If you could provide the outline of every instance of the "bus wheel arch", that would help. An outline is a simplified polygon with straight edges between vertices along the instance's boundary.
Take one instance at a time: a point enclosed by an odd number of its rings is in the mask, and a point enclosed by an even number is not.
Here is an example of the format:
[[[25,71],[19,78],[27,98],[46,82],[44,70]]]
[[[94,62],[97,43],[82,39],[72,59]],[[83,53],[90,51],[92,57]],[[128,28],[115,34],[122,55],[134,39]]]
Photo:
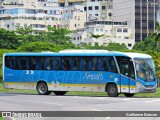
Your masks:
[[[36,89],[40,96],[41,95],[48,95],[52,92],[50,91],[48,91],[48,86],[46,82],[46,81],[41,80],[37,82]]]
[[[105,92],[107,92],[108,96],[111,97],[117,97],[119,95],[117,85],[115,83],[111,82],[110,82],[106,84],[105,88]]]

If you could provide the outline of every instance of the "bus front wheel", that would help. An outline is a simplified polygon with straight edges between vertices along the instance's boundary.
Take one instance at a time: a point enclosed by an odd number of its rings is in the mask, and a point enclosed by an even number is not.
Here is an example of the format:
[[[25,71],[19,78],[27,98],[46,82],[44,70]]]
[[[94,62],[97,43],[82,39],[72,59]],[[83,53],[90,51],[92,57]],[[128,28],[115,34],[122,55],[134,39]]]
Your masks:
[[[66,94],[66,91],[54,91],[54,94],[57,95],[62,95]]]
[[[133,97],[134,95],[134,93],[130,94],[132,93],[125,93],[123,94],[127,97]]]
[[[117,97],[119,95],[117,87],[115,84],[109,84],[107,88],[107,92],[108,96],[113,97]]]
[[[48,91],[48,87],[46,83],[44,82],[40,82],[39,84],[38,82],[37,88],[37,92],[41,95],[48,95],[52,92]]]

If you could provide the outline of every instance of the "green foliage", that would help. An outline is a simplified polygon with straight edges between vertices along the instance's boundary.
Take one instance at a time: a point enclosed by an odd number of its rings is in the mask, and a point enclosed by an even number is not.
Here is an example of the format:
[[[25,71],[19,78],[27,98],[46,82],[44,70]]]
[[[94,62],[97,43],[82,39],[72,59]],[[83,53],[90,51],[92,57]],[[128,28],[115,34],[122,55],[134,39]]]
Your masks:
[[[16,27],[16,31],[15,31],[17,34],[25,36],[31,34],[32,32],[33,31],[31,26],[19,27],[20,26]]]
[[[71,37],[68,35],[71,33],[73,33],[73,31],[63,28],[48,27],[48,31],[46,32],[42,32],[36,37],[40,39],[39,40],[51,42],[55,44],[60,44],[71,43]]]
[[[128,49],[125,44],[114,43],[110,43],[108,44],[106,49],[110,51],[121,51],[128,50]]]
[[[155,51],[151,50],[147,51],[146,50],[146,54],[147,54],[151,55],[154,60],[156,67],[157,75],[160,76],[160,52]]]
[[[155,46],[156,43],[154,38],[150,36],[150,37],[145,38],[144,41],[139,42],[134,45],[133,49],[136,50],[144,51],[153,50],[157,49]]]
[[[19,46],[20,45],[19,41],[16,34],[15,35],[14,31],[9,31],[4,29],[0,29],[0,48],[3,49],[3,48],[6,49],[16,49],[18,45]]]
[[[104,34],[100,35],[96,34],[96,35],[90,32],[90,33],[93,38],[97,38],[96,39],[101,37],[105,35]]]
[[[37,41],[35,42],[30,42],[22,45],[17,48],[17,51],[20,52],[35,52],[50,51],[57,51],[57,48],[55,44],[47,42]]]
[[[125,44],[114,43],[110,43],[106,46],[100,46],[98,45],[92,46],[84,44],[82,47],[82,48],[87,49],[99,49],[113,51],[127,51],[128,49]]]
[[[63,45],[59,44],[57,45],[53,43],[49,42],[37,41],[36,42],[32,42],[24,44],[18,47],[17,50],[19,52],[37,52],[48,51],[57,52],[64,49],[77,49],[80,47],[78,47],[73,44],[71,44],[67,43]]]

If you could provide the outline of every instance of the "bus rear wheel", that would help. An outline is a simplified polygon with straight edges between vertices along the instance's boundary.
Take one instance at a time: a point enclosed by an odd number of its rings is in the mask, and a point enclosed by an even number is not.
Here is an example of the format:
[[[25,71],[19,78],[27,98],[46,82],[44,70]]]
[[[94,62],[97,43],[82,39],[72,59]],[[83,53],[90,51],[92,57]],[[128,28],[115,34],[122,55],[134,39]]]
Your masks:
[[[134,93],[125,93],[123,94],[127,97],[133,97],[134,95]]]
[[[117,87],[115,84],[109,84],[107,88],[107,92],[108,96],[113,97],[117,97],[119,95]]]
[[[39,84],[38,82],[37,88],[37,92],[41,95],[48,95],[52,92],[50,91],[48,91],[48,87],[46,83],[44,82],[40,82]]]
[[[57,95],[65,95],[66,93],[66,91],[54,91],[54,94]]]

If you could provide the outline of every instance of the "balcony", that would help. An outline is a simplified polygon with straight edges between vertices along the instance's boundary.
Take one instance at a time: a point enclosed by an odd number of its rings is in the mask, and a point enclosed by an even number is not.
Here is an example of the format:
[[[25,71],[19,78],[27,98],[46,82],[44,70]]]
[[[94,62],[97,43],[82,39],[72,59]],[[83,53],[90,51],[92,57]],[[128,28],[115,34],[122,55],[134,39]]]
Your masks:
[[[83,2],[87,0],[85,0],[67,0],[67,2]],[[58,3],[64,3],[66,1],[64,0],[58,0]]]

